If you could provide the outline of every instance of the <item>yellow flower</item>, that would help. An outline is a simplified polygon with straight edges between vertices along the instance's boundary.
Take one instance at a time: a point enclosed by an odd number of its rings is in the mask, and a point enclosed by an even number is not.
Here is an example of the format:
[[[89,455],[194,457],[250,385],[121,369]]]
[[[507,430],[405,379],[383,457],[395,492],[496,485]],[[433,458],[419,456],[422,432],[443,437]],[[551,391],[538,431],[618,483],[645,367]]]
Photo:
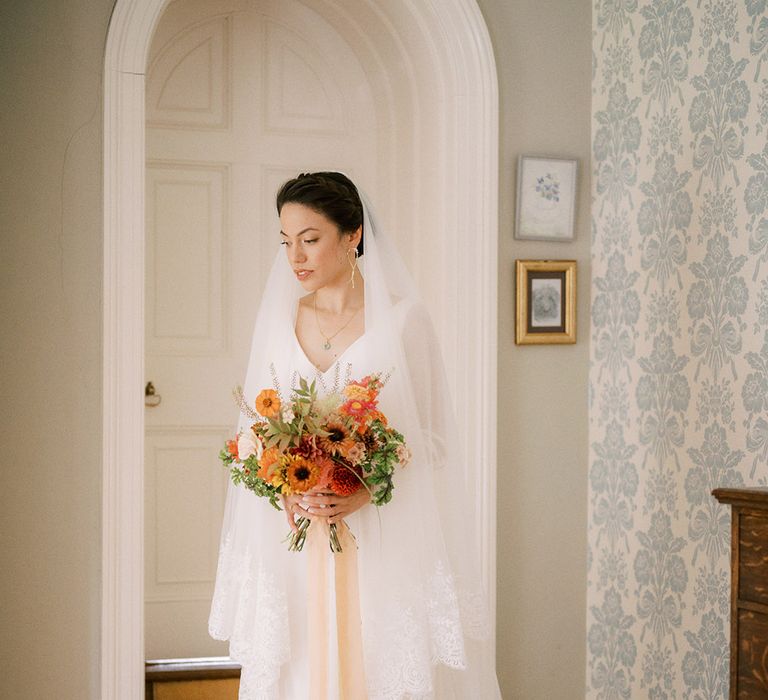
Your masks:
[[[283,495],[291,495],[293,492],[285,479],[285,475],[282,469],[276,469],[270,480],[271,485],[280,491]]]
[[[291,493],[287,479],[287,456],[285,456],[280,458],[276,466],[271,469],[271,473],[269,477],[271,485],[281,490],[282,493],[287,494]]]
[[[269,389],[265,389],[260,392],[255,401],[256,409],[259,413],[265,417],[270,418],[277,416],[280,412],[281,404],[279,396],[275,390]]]
[[[371,401],[371,394],[368,389],[357,384],[349,384],[344,388],[343,392],[346,397],[351,400],[355,400],[363,402],[367,402]]]

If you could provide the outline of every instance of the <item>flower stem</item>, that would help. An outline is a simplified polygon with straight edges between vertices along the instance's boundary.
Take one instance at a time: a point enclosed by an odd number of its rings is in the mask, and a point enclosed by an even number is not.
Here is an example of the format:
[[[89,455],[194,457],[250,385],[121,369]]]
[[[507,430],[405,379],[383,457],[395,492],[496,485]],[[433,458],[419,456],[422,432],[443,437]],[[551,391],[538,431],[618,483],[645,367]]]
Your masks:
[[[311,524],[310,518],[301,517],[296,521],[297,527],[297,531],[291,531],[286,538],[289,544],[288,549],[295,552],[302,551],[306,538],[307,532]],[[335,523],[330,525],[329,530],[329,544],[330,550],[334,553],[339,553],[343,551],[338,538],[337,526]]]
[[[329,545],[331,552],[336,553],[342,553],[342,548],[338,538],[337,525],[334,523],[329,526]]]
[[[300,517],[297,522],[298,531],[291,531],[288,536],[289,546],[289,551],[301,551],[303,547],[306,538],[306,534],[311,522],[308,518]]]

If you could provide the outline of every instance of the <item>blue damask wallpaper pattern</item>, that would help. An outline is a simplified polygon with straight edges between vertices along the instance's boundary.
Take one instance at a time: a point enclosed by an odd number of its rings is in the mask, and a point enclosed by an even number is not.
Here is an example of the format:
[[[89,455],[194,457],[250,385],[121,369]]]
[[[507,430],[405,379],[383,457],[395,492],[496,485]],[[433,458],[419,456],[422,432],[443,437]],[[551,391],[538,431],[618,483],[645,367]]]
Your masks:
[[[595,0],[593,18],[592,298],[591,313],[588,635],[587,697],[609,700],[634,698],[702,700],[728,697],[728,678],[730,513],[709,495],[713,487],[768,484],[768,0]]]

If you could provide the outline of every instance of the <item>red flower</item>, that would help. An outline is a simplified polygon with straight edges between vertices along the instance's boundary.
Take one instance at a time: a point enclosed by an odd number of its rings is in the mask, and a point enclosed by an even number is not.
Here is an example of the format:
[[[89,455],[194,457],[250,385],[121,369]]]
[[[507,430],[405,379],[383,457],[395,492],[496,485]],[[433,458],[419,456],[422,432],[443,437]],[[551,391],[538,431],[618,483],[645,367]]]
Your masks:
[[[362,487],[362,483],[359,472],[351,467],[343,465],[336,465],[331,475],[330,484],[331,490],[336,494],[342,496],[350,495],[355,493]]]
[[[370,401],[350,400],[343,404],[340,409],[342,413],[357,418],[365,417],[367,414],[376,410],[376,404]]]
[[[323,453],[317,444],[315,435],[306,435],[301,438],[299,446],[293,449],[292,452],[302,456],[310,460],[314,460]]]

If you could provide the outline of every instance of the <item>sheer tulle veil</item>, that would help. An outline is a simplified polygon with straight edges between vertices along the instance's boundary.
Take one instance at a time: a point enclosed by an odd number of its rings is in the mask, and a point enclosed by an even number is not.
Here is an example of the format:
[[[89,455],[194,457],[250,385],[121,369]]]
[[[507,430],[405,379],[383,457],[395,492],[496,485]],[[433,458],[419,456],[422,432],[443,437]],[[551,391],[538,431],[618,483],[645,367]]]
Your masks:
[[[366,506],[346,520],[356,539],[366,681],[370,698],[490,698],[500,698],[491,654],[489,613],[481,579],[476,518],[466,509],[475,502],[481,465],[462,463],[460,443],[473,438],[457,426],[436,337],[429,317],[406,266],[377,222],[369,201],[362,193],[364,254],[360,259],[365,298],[365,360],[346,369],[343,355],[334,371],[318,377],[323,385],[372,372],[391,374],[380,396],[380,409],[404,436],[413,457],[408,465],[396,471],[393,501],[381,507]],[[286,665],[307,653],[305,625],[308,578],[303,553],[288,552],[286,517],[242,487],[228,486],[217,576],[209,623],[210,635],[230,641],[230,657],[242,664],[241,698],[284,698],[285,686],[280,678],[295,671]],[[293,358],[297,343],[294,328],[299,298],[305,294],[281,249],[272,267],[258,311],[243,392],[250,403],[262,388],[275,386],[285,399],[298,380]],[[237,429],[248,427],[248,419],[241,415]]]

